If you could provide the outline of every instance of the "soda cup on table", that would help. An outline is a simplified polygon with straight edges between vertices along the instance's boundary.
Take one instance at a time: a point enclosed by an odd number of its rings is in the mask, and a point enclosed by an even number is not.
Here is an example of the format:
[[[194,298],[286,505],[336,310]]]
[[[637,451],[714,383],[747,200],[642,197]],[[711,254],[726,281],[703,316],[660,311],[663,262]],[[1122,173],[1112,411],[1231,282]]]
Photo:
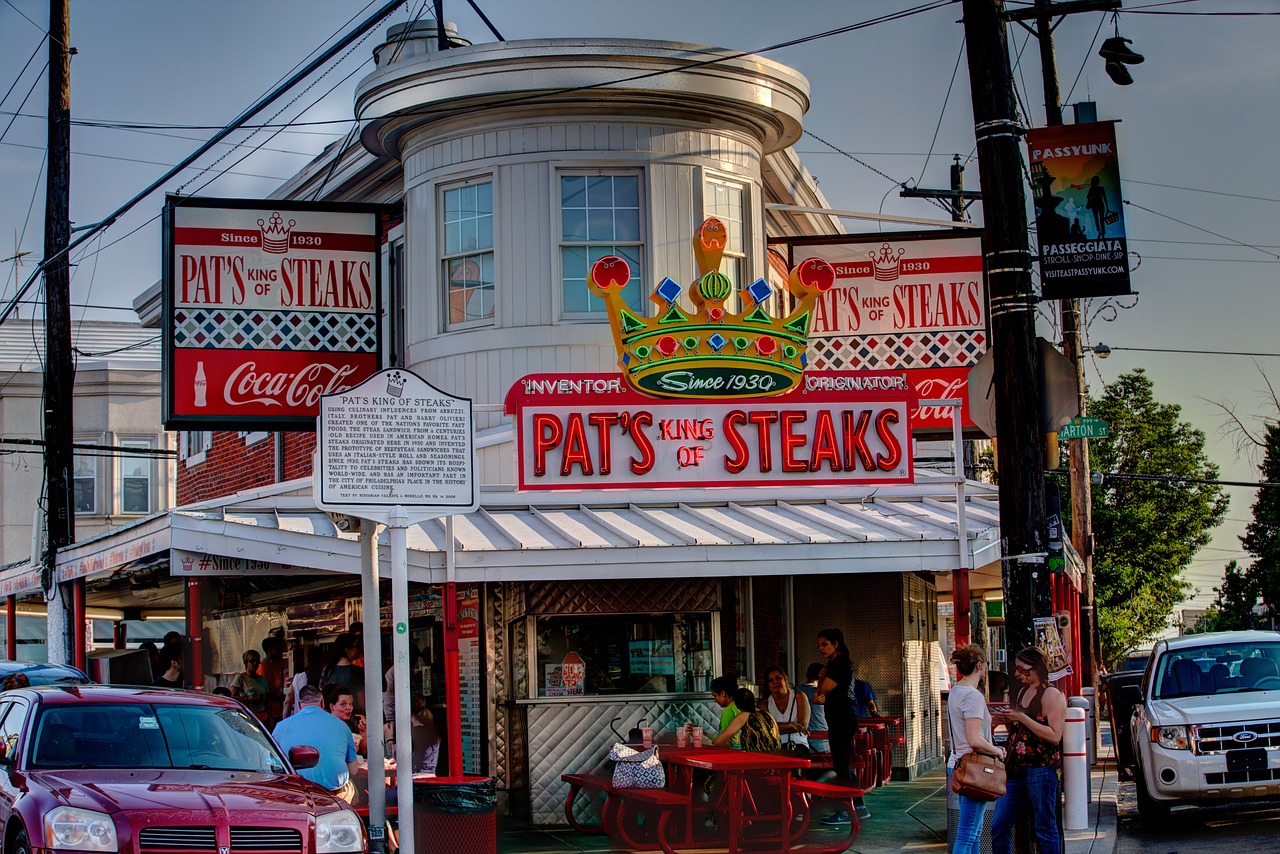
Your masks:
[[[688,747],[689,741],[689,732],[688,728],[684,726],[680,726],[675,730],[676,742],[676,748],[684,748]]]
[[[653,738],[654,732],[652,727],[643,727],[641,731],[642,748],[647,749],[653,747]]]
[[[703,728],[695,726],[691,730],[690,740],[693,747],[703,747]]]

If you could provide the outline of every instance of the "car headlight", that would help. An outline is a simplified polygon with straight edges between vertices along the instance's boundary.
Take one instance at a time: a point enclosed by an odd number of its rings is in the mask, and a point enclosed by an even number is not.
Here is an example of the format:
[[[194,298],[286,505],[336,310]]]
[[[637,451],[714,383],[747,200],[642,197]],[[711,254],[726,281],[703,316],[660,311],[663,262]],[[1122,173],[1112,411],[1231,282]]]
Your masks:
[[[1153,726],[1152,731],[1152,741],[1167,749],[1178,750],[1187,750],[1190,746],[1187,727],[1183,725],[1175,725],[1171,726]]]
[[[45,844],[46,848],[95,852],[116,852],[118,848],[117,834],[113,820],[109,815],[94,811],[64,806],[56,808],[45,814],[44,823]]]
[[[316,817],[316,854],[338,854],[342,852],[364,851],[364,840],[363,823],[353,811],[343,809]]]

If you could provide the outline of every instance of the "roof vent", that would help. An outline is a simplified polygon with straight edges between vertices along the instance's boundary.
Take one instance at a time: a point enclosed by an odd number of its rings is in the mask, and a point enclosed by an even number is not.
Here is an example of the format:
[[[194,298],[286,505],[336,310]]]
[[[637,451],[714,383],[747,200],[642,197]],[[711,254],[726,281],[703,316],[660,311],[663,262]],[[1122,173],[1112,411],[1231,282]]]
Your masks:
[[[439,31],[437,21],[429,19],[397,24],[387,29],[386,42],[374,49],[375,62],[380,67],[435,53],[439,51]],[[468,40],[460,37],[455,22],[444,21],[444,31],[450,47],[465,47],[473,44]]]

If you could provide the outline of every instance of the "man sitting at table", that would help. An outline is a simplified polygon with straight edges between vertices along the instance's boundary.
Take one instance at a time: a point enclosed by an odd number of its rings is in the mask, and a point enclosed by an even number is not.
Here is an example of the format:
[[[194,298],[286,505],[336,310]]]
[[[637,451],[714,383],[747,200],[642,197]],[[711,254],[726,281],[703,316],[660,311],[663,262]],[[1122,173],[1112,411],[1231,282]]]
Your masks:
[[[738,687],[736,678],[731,676],[721,676],[712,681],[710,687],[713,700],[721,709],[718,734],[725,731],[741,711],[734,702],[733,696]],[[736,730],[725,745],[737,750],[740,746],[740,738]]]
[[[300,775],[326,788],[337,797],[350,803],[356,799],[356,789],[353,778],[358,768],[357,754],[351,732],[346,723],[322,708],[322,692],[317,686],[307,685],[299,690],[300,709],[297,713],[279,722],[272,733],[279,746],[286,752],[293,746],[309,745],[319,751],[319,761],[316,767],[298,770]]]

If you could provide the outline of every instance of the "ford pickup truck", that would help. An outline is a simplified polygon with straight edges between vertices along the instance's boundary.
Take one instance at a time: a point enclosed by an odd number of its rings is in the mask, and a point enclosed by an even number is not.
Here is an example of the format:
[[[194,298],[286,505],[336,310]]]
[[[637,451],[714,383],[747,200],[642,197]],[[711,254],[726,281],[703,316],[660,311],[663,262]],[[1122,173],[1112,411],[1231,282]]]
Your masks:
[[[1118,700],[1132,706],[1129,733],[1139,812],[1148,824],[1166,817],[1173,805],[1280,798],[1280,632],[1250,631],[1188,635],[1155,643],[1140,685],[1118,685]]]

